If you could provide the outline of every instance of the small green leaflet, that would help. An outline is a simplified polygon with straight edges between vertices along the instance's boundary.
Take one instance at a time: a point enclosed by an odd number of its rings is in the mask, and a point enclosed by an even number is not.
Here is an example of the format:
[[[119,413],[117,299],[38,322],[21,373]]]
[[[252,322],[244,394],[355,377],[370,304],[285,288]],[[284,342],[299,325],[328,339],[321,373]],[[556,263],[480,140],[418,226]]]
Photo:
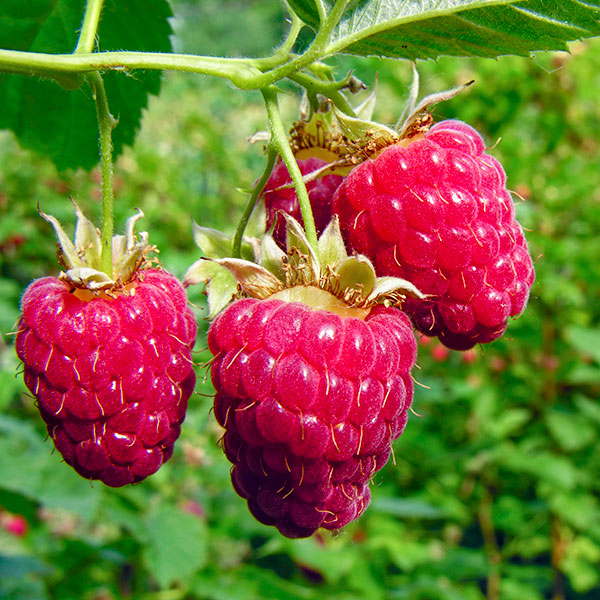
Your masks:
[[[89,87],[85,83],[76,91],[66,91],[53,82],[22,75],[0,74],[0,129],[9,129],[14,132],[22,145],[49,156],[59,169],[83,167],[90,170],[99,159],[96,111]],[[48,53],[71,53],[75,47],[84,14],[85,0],[39,0],[35,2],[24,2],[20,0],[3,0],[0,4],[0,48],[14,50]],[[106,0],[100,21],[97,40],[101,51],[120,50],[163,52],[171,52],[170,36],[172,32],[168,20],[172,13],[167,0]],[[158,94],[160,87],[160,72],[147,71],[128,74],[110,72],[103,75],[111,111],[119,123],[113,134],[115,154],[120,153],[124,145],[132,144],[150,94]]]
[[[518,2],[510,0],[356,0],[350,2],[340,22],[330,36],[327,53],[344,52],[354,54],[413,59],[434,59],[442,55],[492,57],[510,54],[526,56],[535,51],[567,49],[566,42],[600,35],[600,0],[529,0]],[[288,0],[291,7],[312,29],[318,30],[319,19],[315,0]],[[319,0],[330,10],[334,0]]]

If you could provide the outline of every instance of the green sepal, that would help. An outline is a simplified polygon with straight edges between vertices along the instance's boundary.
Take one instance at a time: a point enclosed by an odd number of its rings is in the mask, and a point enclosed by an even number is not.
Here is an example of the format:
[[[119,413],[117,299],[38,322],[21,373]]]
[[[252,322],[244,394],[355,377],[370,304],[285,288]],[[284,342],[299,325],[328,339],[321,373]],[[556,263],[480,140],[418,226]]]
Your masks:
[[[183,283],[185,287],[202,283],[206,284],[206,293],[209,311],[208,318],[212,320],[216,316],[229,304],[237,292],[238,286],[236,279],[228,269],[217,262],[209,259],[200,259],[190,266],[184,277]]]
[[[283,280],[285,279],[285,274],[282,267],[286,254],[276,243],[271,233],[267,233],[263,237],[261,241],[259,264],[270,272],[274,274],[278,279]]]
[[[73,201],[77,219],[75,230],[74,243],[70,240],[59,221],[54,217],[39,211],[41,217],[50,223],[54,229],[58,239],[59,249],[58,255],[61,266],[66,269],[60,276],[77,288],[84,288],[96,292],[109,289],[128,282],[146,259],[146,255],[155,249],[149,245],[148,232],[135,233],[135,223],[144,216],[141,210],[127,220],[124,235],[115,235],[112,239],[112,278],[101,269],[101,241],[99,233],[91,221],[87,219],[77,204]]]
[[[418,99],[420,83],[419,73],[414,62],[411,63],[412,71],[412,78],[408,93],[408,97],[401,114],[394,129],[402,131],[401,126],[407,121],[408,117],[414,113]]]
[[[367,121],[371,121],[374,111],[376,104],[376,99],[378,84],[377,77],[375,83],[371,92],[364,101],[354,108],[354,111],[357,118],[362,119]]]
[[[246,226],[245,231],[244,240],[249,240],[250,245],[251,244],[250,240],[254,238],[260,238],[266,230],[266,226],[267,220],[265,203],[262,201],[258,201],[254,208]],[[242,252],[242,256],[244,256],[243,251]]]
[[[77,204],[73,202],[76,211],[77,221],[75,231],[75,249],[85,249],[84,260],[87,265],[96,268],[100,268],[102,248],[101,245],[101,239],[98,231],[91,221],[87,219]]]
[[[429,296],[423,293],[413,284],[409,281],[401,278],[384,276],[377,278],[372,289],[367,298],[370,301],[376,302],[392,293],[398,293],[404,296],[408,296],[421,299],[425,299]]]
[[[288,250],[288,260],[289,264],[296,273],[307,280],[318,281],[321,272],[319,259],[308,241],[303,228],[297,220],[287,213],[283,213],[287,224],[287,237],[286,241]]]
[[[318,248],[319,258],[322,265],[335,265],[347,258],[347,253],[339,225],[339,216],[335,214],[329,224],[321,235],[318,241]]]
[[[194,222],[193,225],[193,235],[195,243],[208,258],[225,258],[230,256],[232,251],[232,237],[218,230],[201,226]],[[248,236],[244,236],[241,249],[242,257],[248,260],[254,259],[256,255],[256,246],[257,240]]]
[[[362,298],[367,298],[371,293],[375,285],[376,275],[374,267],[370,260],[365,255],[356,255],[344,259],[341,263],[334,267],[334,271],[337,277],[337,282],[341,290],[352,289],[356,290]]]
[[[359,117],[353,117],[341,111],[334,105],[333,110],[335,116],[338,124],[343,134],[351,141],[355,140],[366,143],[371,140],[375,140],[378,146],[386,146],[395,143],[400,139],[398,133],[394,130],[380,123]]]

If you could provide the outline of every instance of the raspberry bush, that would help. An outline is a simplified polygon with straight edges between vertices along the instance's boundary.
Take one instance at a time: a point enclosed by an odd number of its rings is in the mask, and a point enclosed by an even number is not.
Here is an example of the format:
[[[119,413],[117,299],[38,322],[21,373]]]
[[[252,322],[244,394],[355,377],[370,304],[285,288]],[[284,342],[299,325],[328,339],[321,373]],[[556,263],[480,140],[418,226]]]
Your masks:
[[[245,6],[217,2],[65,0],[25,3],[8,0],[0,10],[0,126],[16,135],[0,137],[0,320],[15,342],[0,346],[0,522],[0,596],[23,598],[186,596],[190,598],[367,597],[522,599],[594,597],[600,587],[593,449],[597,434],[596,311],[586,300],[596,296],[597,244],[582,241],[596,226],[594,174],[585,159],[595,151],[597,112],[588,99],[599,65],[576,45],[572,57],[544,54],[531,63],[483,58],[553,49],[600,32],[597,4],[452,0],[438,4],[335,0]],[[418,77],[408,83],[408,70],[367,56],[418,61],[429,95],[419,102]],[[136,205],[144,209],[151,234],[135,233],[131,217],[122,236],[112,234]],[[94,225],[78,207],[74,241],[69,237],[68,193],[90,214],[102,211]],[[35,208],[58,235],[60,272],[51,254],[52,241]],[[300,117],[290,117],[290,109],[289,90],[299,91]],[[170,75],[159,94],[161,70],[187,71],[186,79]],[[479,61],[446,61],[445,55],[481,56]],[[379,71],[379,105],[375,103],[373,71]],[[206,342],[195,345],[196,321]],[[214,76],[228,81],[226,89],[210,82]],[[284,12],[286,37],[277,47]],[[50,157],[54,167],[22,148]],[[402,112],[398,82],[408,97]],[[416,359],[416,335],[425,351]],[[191,230],[203,258],[189,243]],[[143,108],[149,112],[137,137]]]

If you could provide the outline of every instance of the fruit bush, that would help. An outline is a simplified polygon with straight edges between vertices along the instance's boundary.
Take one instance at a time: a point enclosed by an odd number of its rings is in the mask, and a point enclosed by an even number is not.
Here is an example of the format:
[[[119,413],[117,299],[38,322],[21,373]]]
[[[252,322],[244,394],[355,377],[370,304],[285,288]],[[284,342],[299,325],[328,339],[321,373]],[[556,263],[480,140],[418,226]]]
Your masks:
[[[554,599],[595,598],[600,592],[600,512],[596,445],[600,426],[599,304],[598,190],[600,58],[598,41],[564,42],[599,34],[599,4],[449,0],[433,8],[429,3],[292,1],[294,20],[280,3],[162,0],[121,2],[46,1],[27,6],[10,0],[0,8],[0,99],[0,158],[0,319],[5,337],[0,344],[0,598],[263,598]],[[296,119],[302,87],[313,104],[326,95],[342,113],[366,99],[377,85],[376,120],[395,123],[411,87],[411,65],[395,58],[438,60],[417,62],[423,97],[476,80],[466,91],[429,109],[436,122],[456,118],[478,129],[490,154],[502,163],[537,271],[527,308],[500,339],[457,352],[420,333],[413,404],[405,431],[394,444],[393,458],[372,477],[371,504],[361,517],[334,534],[323,530],[305,539],[292,540],[255,520],[231,487],[229,464],[217,442],[224,432],[210,412],[215,392],[210,380],[207,304],[202,285],[186,289],[199,327],[194,358],[197,381],[172,458],[140,484],[114,488],[78,476],[55,450],[24,381],[13,344],[22,293],[33,278],[58,275],[54,232],[37,211],[56,216],[70,233],[75,220],[69,194],[104,233],[111,227],[109,203],[113,192],[116,233],[139,206],[163,267],[180,278],[202,254],[193,240],[193,222],[233,236],[254,184],[275,152],[286,154],[286,131]],[[119,119],[113,133],[115,169],[107,159],[108,110]],[[105,88],[106,103],[98,102],[105,160],[99,169],[96,99]],[[350,93],[345,74],[351,72],[371,89]],[[266,161],[263,136],[252,146],[247,139],[270,126],[271,135]],[[290,31],[294,34],[274,53],[270,52]],[[267,57],[240,60],[215,55]]]

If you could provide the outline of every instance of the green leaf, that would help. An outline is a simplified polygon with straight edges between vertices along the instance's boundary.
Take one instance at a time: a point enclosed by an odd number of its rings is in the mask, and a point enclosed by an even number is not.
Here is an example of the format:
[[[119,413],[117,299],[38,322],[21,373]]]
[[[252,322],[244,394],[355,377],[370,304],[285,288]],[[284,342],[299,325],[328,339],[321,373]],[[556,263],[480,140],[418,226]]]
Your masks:
[[[525,473],[547,483],[554,487],[566,490],[572,490],[576,485],[580,476],[574,464],[567,457],[556,455],[546,451],[535,452],[505,445],[504,447],[500,446],[496,447],[498,464],[515,472]]]
[[[597,343],[600,338],[600,328],[589,328],[577,326],[572,326],[566,329],[565,334],[567,342],[576,350],[583,355],[588,356],[600,364],[600,345]]]
[[[576,493],[565,493],[558,490],[549,500],[549,504],[552,511],[560,517],[566,523],[582,531],[589,531],[594,524],[600,523],[600,514],[598,500],[590,494],[585,494],[580,491]]]
[[[0,488],[16,493],[37,501],[47,508],[60,508],[74,512],[87,520],[93,518],[100,502],[102,486],[96,484],[93,488],[88,481],[78,475],[66,464],[61,464],[61,456],[54,449],[50,441],[45,442],[31,424],[6,416],[0,415],[0,454],[11,459],[0,461]]]
[[[566,42],[600,35],[600,3],[596,0],[584,2],[577,0],[563,0],[559,3],[545,0],[530,0],[519,2],[512,0],[426,0],[407,2],[403,0],[359,0],[350,3],[329,39],[328,53],[343,52],[360,55],[370,55],[414,59],[436,58],[443,55],[495,57],[508,54],[526,56],[536,50],[567,50]],[[290,0],[291,8],[313,29],[318,30],[319,19],[315,0]],[[330,11],[334,0],[320,0]]]
[[[569,578],[576,592],[586,592],[597,586],[600,580],[600,575],[598,571],[597,565],[600,560],[600,549],[593,541],[588,538],[583,536],[578,536],[568,546],[562,564],[562,568]]]
[[[206,530],[203,521],[196,516],[186,513],[171,505],[163,504],[146,518],[147,543],[144,547],[144,559],[150,571],[162,587],[166,587],[175,581],[185,580],[205,563],[207,558],[206,543]]]
[[[13,555],[15,556],[0,555],[0,579],[11,577],[14,578],[22,578],[29,574],[33,573],[38,574],[51,572],[51,569],[37,558],[33,556]]]
[[[522,408],[515,408],[506,411],[497,416],[486,425],[491,434],[498,439],[509,437],[521,428],[531,417],[529,410]]]
[[[548,428],[556,442],[567,452],[572,452],[580,449],[593,442],[596,438],[596,429],[585,416],[578,414],[571,414],[563,411],[555,410],[550,410],[545,416],[545,421]]]
[[[89,88],[85,85],[74,91],[64,90],[53,82],[20,75],[0,75],[0,128],[12,129],[23,146],[49,156],[59,169],[82,167],[90,170],[99,160],[96,111]],[[71,53],[75,48],[85,6],[85,0],[41,0],[23,3],[19,0],[4,0],[0,9],[0,48],[23,51],[50,53]],[[171,12],[167,0],[131,0],[127,2],[108,0],[105,4],[98,31],[99,51],[122,50],[171,52],[169,19]],[[135,72],[132,76],[114,72],[106,73],[104,78],[110,109],[119,122],[113,136],[115,154],[120,153],[124,145],[132,144],[150,94],[157,94],[160,87],[160,72]]]
[[[419,499],[387,497],[382,497],[372,501],[372,509],[377,512],[388,514],[401,519],[411,518],[420,519],[441,519],[445,517],[447,513],[439,508]]]

